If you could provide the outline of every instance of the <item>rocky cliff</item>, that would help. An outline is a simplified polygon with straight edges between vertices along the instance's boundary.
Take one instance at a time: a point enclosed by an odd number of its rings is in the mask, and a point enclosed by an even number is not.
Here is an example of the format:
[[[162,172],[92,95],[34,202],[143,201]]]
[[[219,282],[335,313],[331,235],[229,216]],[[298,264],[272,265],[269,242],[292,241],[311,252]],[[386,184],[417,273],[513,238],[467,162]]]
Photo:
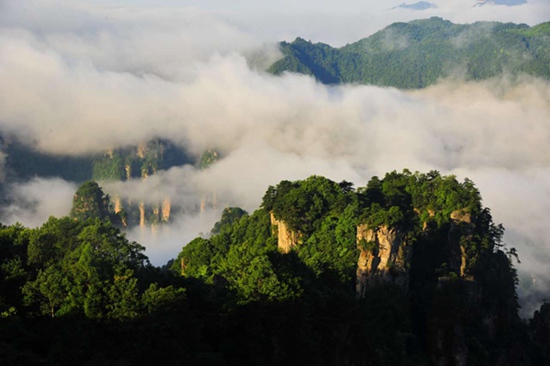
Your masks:
[[[404,237],[404,232],[398,227],[391,227],[384,225],[373,228],[366,224],[360,224],[357,228],[357,245],[360,252],[357,264],[357,270],[356,289],[358,297],[364,297],[369,285],[381,282],[390,282],[407,289],[409,284],[409,274],[415,245],[411,245]],[[466,271],[468,263],[468,256],[464,244],[471,240],[473,233],[472,215],[464,211],[453,211],[450,216],[449,224],[442,227],[436,228],[426,222],[422,222],[422,229],[416,236],[412,236],[411,240],[421,246],[423,242],[431,236],[444,237],[444,242],[439,242],[437,257],[441,258],[438,266],[445,265],[449,272],[463,277],[467,276]],[[415,255],[435,255],[431,251],[421,253]],[[445,281],[447,273],[441,275],[441,281]],[[435,212],[430,212],[429,217],[433,217]]]
[[[369,288],[379,283],[389,283],[397,285],[413,295],[418,301],[431,303],[430,307],[439,310],[431,314],[421,314],[425,316],[426,336],[426,346],[429,350],[434,364],[441,365],[467,365],[468,355],[467,338],[465,328],[467,321],[461,314],[465,308],[474,308],[480,305],[479,289],[475,278],[469,273],[470,259],[467,250],[468,243],[472,242],[475,225],[473,215],[463,210],[452,211],[443,224],[435,224],[436,212],[428,211],[428,220],[418,225],[423,229],[410,231],[406,240],[404,231],[397,226],[391,227],[385,225],[373,228],[366,224],[360,224],[357,228],[357,245],[360,252],[357,264],[356,295],[360,299],[368,295]],[[484,322],[489,336],[494,336],[494,326],[498,321],[495,316],[485,316]],[[413,210],[419,220],[419,210]],[[414,278],[411,284],[411,271]]]
[[[356,289],[358,297],[364,297],[369,284],[380,281],[392,282],[406,288],[408,285],[409,269],[411,254],[411,248],[403,239],[403,235],[399,229],[383,226],[373,229],[366,224],[362,224],[357,227],[357,242],[360,253],[357,265],[357,272]]]
[[[298,245],[300,238],[300,233],[290,230],[284,221],[276,219],[273,213],[270,214],[272,229],[274,229],[274,233],[277,237],[278,248],[282,253],[286,253],[290,252],[290,250]]]

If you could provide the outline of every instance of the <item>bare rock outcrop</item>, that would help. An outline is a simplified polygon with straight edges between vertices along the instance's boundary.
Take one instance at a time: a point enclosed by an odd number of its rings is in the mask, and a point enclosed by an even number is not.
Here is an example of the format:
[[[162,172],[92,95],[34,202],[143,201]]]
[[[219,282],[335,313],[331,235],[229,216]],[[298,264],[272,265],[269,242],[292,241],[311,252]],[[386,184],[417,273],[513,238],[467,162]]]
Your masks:
[[[466,277],[466,271],[468,264],[468,259],[466,249],[463,244],[463,239],[470,240],[473,233],[472,215],[468,212],[461,210],[459,211],[453,211],[450,216],[451,220],[451,225],[448,234],[448,243],[450,250],[449,266],[450,270],[458,274],[462,277]]]
[[[283,253],[288,253],[294,247],[298,244],[301,236],[300,233],[290,230],[284,221],[276,219],[273,213],[270,214],[272,228],[273,227],[277,227],[278,249]]]
[[[408,274],[411,256],[411,249],[403,239],[402,233],[396,228],[392,228],[384,226],[373,229],[364,224],[358,226],[357,231],[357,242],[360,253],[357,266],[356,292],[358,297],[363,297],[369,285],[378,281],[392,282],[405,288],[408,286]]]

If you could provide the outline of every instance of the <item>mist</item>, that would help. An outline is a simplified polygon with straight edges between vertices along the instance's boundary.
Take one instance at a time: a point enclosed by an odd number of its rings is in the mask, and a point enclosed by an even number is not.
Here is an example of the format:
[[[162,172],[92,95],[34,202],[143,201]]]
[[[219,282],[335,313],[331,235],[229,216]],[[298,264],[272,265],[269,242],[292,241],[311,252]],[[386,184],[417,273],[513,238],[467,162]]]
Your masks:
[[[0,212],[1,222],[10,224],[21,223],[28,227],[38,227],[48,220],[50,216],[58,217],[67,216],[71,208],[73,196],[77,188],[76,184],[68,182],[58,178],[51,179],[35,178],[27,182],[12,184],[8,184],[5,194],[13,203],[0,208]]]
[[[207,235],[225,206],[238,206],[250,212],[256,210],[267,187],[283,180],[302,179],[314,174],[363,187],[373,175],[383,176],[387,171],[407,169],[424,172],[434,170],[473,180],[481,192],[485,206],[490,207],[495,221],[505,226],[505,244],[518,249],[521,262],[517,264],[523,315],[528,317],[550,291],[550,275],[544,270],[550,256],[550,215],[545,208],[550,206],[550,82],[525,76],[512,80],[505,77],[481,82],[463,82],[458,76],[417,92],[369,86],[323,86],[308,76],[287,74],[277,78],[262,71],[280,56],[275,42],[302,37],[335,45],[350,43],[375,32],[394,21],[441,16],[455,22],[494,20],[538,24],[549,14],[549,1],[535,0],[516,7],[494,6],[473,8],[462,1],[432,1],[439,7],[420,12],[403,9],[388,10],[399,3],[347,1],[348,7],[315,2],[320,11],[311,12],[311,2],[261,6],[241,1],[236,9],[217,2],[185,2],[192,7],[181,7],[180,2],[91,2],[37,1],[2,1],[0,8],[0,132],[48,154],[93,154],[113,147],[134,145],[152,138],[167,138],[197,157],[207,149],[219,150],[223,159],[203,171],[190,166],[176,167],[143,180],[100,184],[112,196],[153,203],[167,197],[181,209],[168,227],[161,227],[154,235],[137,227],[126,235],[145,245],[153,263],[160,266],[176,256],[183,246],[196,236]],[[59,179],[36,178],[28,182],[4,183],[4,190],[13,203],[0,211],[3,224],[19,222],[32,227],[40,226],[50,216],[68,215],[76,185]],[[217,207],[198,214],[199,197],[216,192]]]

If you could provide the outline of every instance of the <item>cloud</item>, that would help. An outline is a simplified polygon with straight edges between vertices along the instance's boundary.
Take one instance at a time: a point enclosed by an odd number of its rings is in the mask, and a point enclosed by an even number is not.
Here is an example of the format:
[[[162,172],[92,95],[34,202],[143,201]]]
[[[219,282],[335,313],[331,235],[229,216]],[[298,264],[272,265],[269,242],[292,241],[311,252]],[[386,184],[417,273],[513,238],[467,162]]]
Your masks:
[[[145,253],[153,264],[157,266],[165,265],[169,260],[174,259],[181,250],[182,247],[198,236],[207,236],[212,228],[214,223],[220,220],[221,210],[213,209],[209,209],[200,214],[196,214],[182,213],[173,218],[173,223],[168,226],[162,226],[152,230],[145,228],[135,227],[127,233],[128,240],[134,240],[146,247]]]
[[[495,222],[504,224],[505,230],[504,242],[508,248],[514,247],[518,249],[520,263],[513,263],[518,270],[520,282],[518,292],[522,308],[519,313],[523,317],[531,317],[534,311],[540,307],[541,302],[549,297],[550,291],[550,279],[548,272],[547,264],[550,259],[550,247],[548,223],[550,219],[550,213],[547,208],[550,203],[550,189],[548,185],[550,178],[550,170],[547,166],[539,166],[532,164],[513,170],[500,167],[489,167],[466,171],[459,169],[455,171],[460,175],[467,173],[481,191],[485,206],[491,208],[492,215]]]
[[[27,182],[11,184],[7,185],[5,194],[9,198],[11,203],[1,209],[0,214],[2,223],[7,224],[11,224],[19,222],[29,227],[39,227],[51,216],[60,217],[68,215],[71,209],[73,196],[77,188],[74,183],[70,183],[58,178],[50,179],[35,178]]]
[[[307,1],[264,9],[251,6],[235,10],[226,5],[219,8],[194,3],[195,8],[144,8],[140,6],[99,6],[84,2],[36,1],[26,2],[4,1],[0,13],[0,133],[13,136],[39,150],[56,154],[84,154],[115,146],[134,145],[154,137],[168,138],[197,156],[207,149],[216,148],[224,158],[204,172],[189,166],[177,167],[147,179],[103,186],[110,195],[146,201],[170,197],[175,205],[183,207],[167,230],[152,236],[137,229],[129,236],[148,245],[148,253],[157,266],[176,256],[181,246],[200,232],[209,232],[223,206],[240,206],[251,212],[258,206],[267,186],[316,174],[338,181],[347,180],[363,187],[372,176],[406,168],[425,172],[434,169],[476,182],[495,219],[507,228],[505,242],[518,248],[522,263],[518,266],[526,315],[550,285],[550,278],[543,268],[550,251],[548,221],[550,158],[550,82],[528,77],[511,80],[504,78],[475,83],[449,79],[421,91],[406,91],[368,86],[323,86],[306,76],[288,74],[278,78],[264,73],[261,68],[278,56],[272,42],[298,36],[343,45],[372,33],[395,20],[409,20],[419,14],[405,9],[388,11],[390,4],[379,2],[346,2],[350,7],[316,2],[318,11],[312,12]],[[67,215],[76,186],[59,180],[34,179],[27,183],[5,186],[14,203],[2,211],[2,222],[11,223],[18,220],[30,226],[38,226],[50,215]],[[538,23],[550,3],[541,0],[514,7],[485,7],[473,9],[459,0],[438,1],[438,8],[422,11],[422,16],[442,15],[453,21],[497,20]],[[218,202],[217,209],[199,216],[194,213],[200,196],[216,191]]]

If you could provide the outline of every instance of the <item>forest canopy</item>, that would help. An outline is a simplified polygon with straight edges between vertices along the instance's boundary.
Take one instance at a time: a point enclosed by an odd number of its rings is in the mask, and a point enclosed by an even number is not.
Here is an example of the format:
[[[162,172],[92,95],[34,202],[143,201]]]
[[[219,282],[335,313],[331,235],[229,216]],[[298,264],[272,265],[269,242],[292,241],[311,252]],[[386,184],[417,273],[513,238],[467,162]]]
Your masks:
[[[493,223],[489,209],[482,206],[480,194],[471,180],[458,181],[455,176],[442,176],[439,172],[412,173],[407,170],[373,178],[362,187],[317,176],[297,181],[283,181],[267,188],[261,207],[251,213],[236,207],[226,208],[208,236],[194,238],[168,265],[158,269],[150,264],[141,245],[129,241],[108,217],[108,201],[97,184],[91,181],[79,188],[72,217],[50,218],[41,228],[29,229],[18,224],[0,227],[0,355],[11,363],[71,364],[75,362],[102,363],[107,359],[119,363],[139,364],[161,360],[201,365],[284,364],[422,365],[465,357],[473,364],[488,364],[507,356],[513,363],[534,364],[549,359],[544,318],[549,306],[544,305],[530,324],[523,323],[517,315],[516,274],[512,261],[517,252],[502,245],[503,227]],[[97,208],[82,197],[101,203]]]

